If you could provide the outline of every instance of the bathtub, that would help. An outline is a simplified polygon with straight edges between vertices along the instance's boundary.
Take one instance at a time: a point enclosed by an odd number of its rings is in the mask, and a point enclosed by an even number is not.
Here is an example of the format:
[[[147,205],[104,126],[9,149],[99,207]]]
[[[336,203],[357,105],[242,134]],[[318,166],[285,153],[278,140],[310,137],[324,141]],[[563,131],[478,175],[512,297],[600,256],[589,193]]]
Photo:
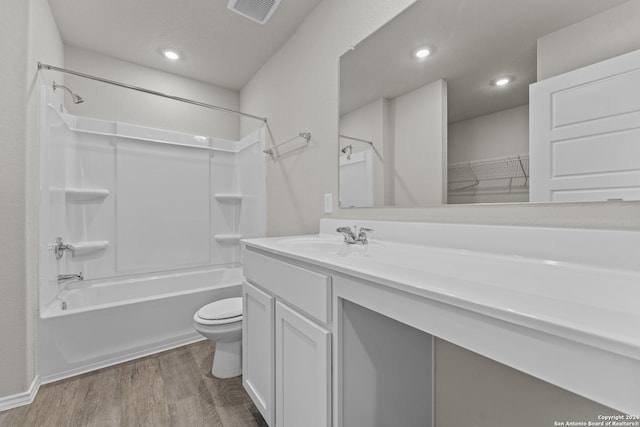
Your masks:
[[[192,328],[193,315],[200,307],[214,300],[241,295],[242,269],[235,267],[173,273],[111,281],[79,282],[67,285],[71,288],[62,292],[58,298],[41,310],[38,322],[38,372],[43,384],[194,342],[204,338]]]

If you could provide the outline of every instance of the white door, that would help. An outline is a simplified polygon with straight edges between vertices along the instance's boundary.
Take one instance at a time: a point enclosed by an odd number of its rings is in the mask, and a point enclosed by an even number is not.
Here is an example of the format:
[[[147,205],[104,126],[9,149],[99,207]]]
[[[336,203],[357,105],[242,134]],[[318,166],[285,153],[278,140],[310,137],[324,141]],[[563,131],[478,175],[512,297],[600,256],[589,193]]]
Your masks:
[[[553,201],[602,201],[614,199],[640,200],[640,51],[635,51],[539,82],[530,86],[530,202]]]
[[[330,426],[331,417],[330,412],[330,333],[313,322],[277,301],[276,304],[276,427],[325,427]]]
[[[273,426],[274,400],[274,298],[246,282],[243,285],[243,323],[242,352],[243,386],[264,418],[268,425]]]

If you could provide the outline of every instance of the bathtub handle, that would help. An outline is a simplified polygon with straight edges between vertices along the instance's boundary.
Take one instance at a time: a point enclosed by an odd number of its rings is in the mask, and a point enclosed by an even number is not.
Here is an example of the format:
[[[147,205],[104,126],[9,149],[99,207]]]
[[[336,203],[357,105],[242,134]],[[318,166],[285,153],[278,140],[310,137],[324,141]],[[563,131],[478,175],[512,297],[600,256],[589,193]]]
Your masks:
[[[75,249],[73,245],[71,244],[65,244],[62,238],[61,237],[57,237],[54,244],[53,248],[57,260],[61,259],[66,251],[71,251],[72,255],[72,257],[75,257]]]

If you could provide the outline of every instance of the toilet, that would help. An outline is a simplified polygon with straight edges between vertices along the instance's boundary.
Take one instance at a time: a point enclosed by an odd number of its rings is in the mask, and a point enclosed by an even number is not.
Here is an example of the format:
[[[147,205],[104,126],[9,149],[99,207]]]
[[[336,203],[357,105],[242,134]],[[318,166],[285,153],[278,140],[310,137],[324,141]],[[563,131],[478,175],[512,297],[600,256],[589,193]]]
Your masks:
[[[241,353],[242,329],[242,297],[224,299],[205,305],[194,314],[194,328],[206,338],[215,343],[212,371],[212,375],[217,378],[232,378],[242,374]]]

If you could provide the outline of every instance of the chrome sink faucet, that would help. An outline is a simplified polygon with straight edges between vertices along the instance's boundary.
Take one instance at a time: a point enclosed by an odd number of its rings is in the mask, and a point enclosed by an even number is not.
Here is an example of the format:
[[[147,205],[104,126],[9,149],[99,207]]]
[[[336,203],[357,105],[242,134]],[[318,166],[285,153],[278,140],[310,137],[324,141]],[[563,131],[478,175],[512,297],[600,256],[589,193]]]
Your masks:
[[[344,243],[349,244],[355,244],[368,245],[368,237],[367,233],[374,231],[372,229],[364,227],[360,227],[359,232],[357,225],[352,228],[347,226],[343,226],[336,229],[336,231],[342,233],[344,237]]]

